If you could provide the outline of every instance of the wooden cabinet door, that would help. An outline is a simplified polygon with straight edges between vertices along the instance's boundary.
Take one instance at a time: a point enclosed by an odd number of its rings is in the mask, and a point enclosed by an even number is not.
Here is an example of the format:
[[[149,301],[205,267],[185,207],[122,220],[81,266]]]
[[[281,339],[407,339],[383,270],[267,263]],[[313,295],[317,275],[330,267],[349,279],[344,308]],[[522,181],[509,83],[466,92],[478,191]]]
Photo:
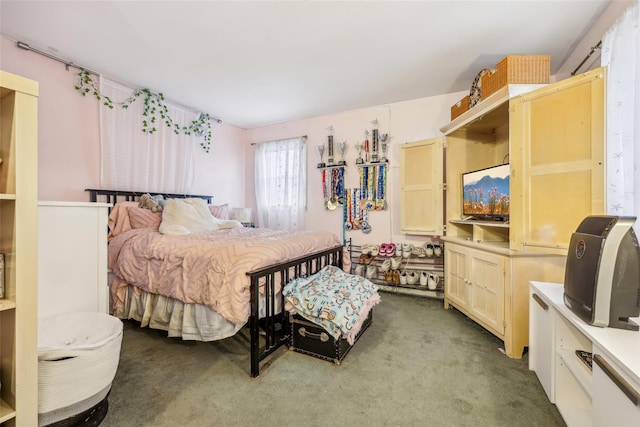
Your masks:
[[[511,230],[510,239],[512,249],[541,251],[551,253],[566,253],[571,235],[585,216],[604,213],[604,116],[605,68],[600,68],[578,76],[567,79],[510,100],[511,180]]]
[[[469,303],[468,266],[467,257],[465,248],[450,244],[445,244],[445,307],[448,307],[448,300],[467,308]]]
[[[505,275],[504,257],[498,255],[476,251],[472,251],[469,260],[469,277],[471,288],[471,294],[470,299],[471,305],[469,309],[475,315],[478,320],[497,333],[503,336],[505,331],[504,322],[504,297]]]
[[[400,231],[407,234],[428,235],[443,235],[443,141],[441,137],[434,139],[401,144],[400,173]]]

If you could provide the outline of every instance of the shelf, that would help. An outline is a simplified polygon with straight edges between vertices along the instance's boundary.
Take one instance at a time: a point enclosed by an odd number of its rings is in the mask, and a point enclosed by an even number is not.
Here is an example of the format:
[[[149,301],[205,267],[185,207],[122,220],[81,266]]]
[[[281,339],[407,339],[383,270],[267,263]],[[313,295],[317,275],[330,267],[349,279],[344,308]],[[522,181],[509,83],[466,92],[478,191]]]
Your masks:
[[[476,220],[449,220],[449,222],[455,224],[470,225],[474,225],[486,227],[509,228],[509,222],[500,221]]]
[[[490,133],[499,126],[509,121],[508,100],[513,97],[529,92],[544,86],[544,84],[533,84],[529,85],[521,84],[514,84],[505,86],[453,120],[447,125],[439,129],[444,135],[458,134],[465,135],[473,123],[473,132]]]
[[[2,423],[11,419],[15,418],[16,413],[14,408],[13,408],[7,403],[3,400],[0,400],[0,423]]]
[[[1,168],[3,172],[0,182],[0,240],[5,259],[4,299],[0,299],[0,378],[4,400],[0,400],[0,423],[15,426],[38,426],[38,371],[37,330],[30,326],[37,324],[37,250],[38,246],[37,229],[38,216],[37,199],[38,141],[37,136],[39,83],[0,70],[0,149],[2,160]]]
[[[557,404],[558,409],[561,414],[567,425],[584,426],[588,426],[592,425],[592,419],[591,412],[586,410],[561,404]]]
[[[16,302],[10,299],[1,299],[0,302],[0,311],[3,311],[13,309],[16,307]]]
[[[587,396],[591,399],[592,381],[593,383],[591,373],[585,365],[577,357],[573,350],[563,349],[558,349],[557,351],[558,357],[562,360],[564,364],[580,385]]]
[[[344,164],[346,165],[328,165],[323,167],[319,167],[318,165],[317,169],[321,170],[332,169],[340,168],[344,168],[348,165]]]
[[[387,292],[404,294],[425,297],[429,297],[439,299],[444,299],[444,289],[441,282],[436,290],[429,290],[426,286],[412,285],[405,285],[383,284],[379,283],[376,281],[374,282],[380,290]]]
[[[474,240],[472,236],[466,237],[457,236],[453,237],[443,237],[444,242],[448,242],[481,249],[490,252],[497,253],[503,255],[515,255],[516,251],[509,249],[509,241],[482,241]]]
[[[380,166],[382,165],[387,166],[388,164],[388,160],[385,162],[370,162],[366,163],[356,164],[356,166],[361,168],[363,167]]]
[[[444,299],[444,247],[441,256],[421,257],[413,254],[407,258],[403,258],[398,271],[414,271],[418,272],[425,271],[436,274],[440,277],[439,282],[435,290],[431,290],[425,285],[420,285],[418,281],[416,285],[387,283],[384,279],[386,274],[380,271],[380,266],[385,260],[389,260],[394,257],[381,256],[379,255],[372,260],[371,264],[377,268],[376,273],[367,279],[376,284],[381,291],[440,299]],[[351,272],[355,275],[355,268],[358,262],[361,251],[361,246],[352,246],[351,254],[352,258],[352,263]],[[440,240],[434,241],[432,239],[431,243],[443,244]],[[366,264],[364,268],[366,270]]]

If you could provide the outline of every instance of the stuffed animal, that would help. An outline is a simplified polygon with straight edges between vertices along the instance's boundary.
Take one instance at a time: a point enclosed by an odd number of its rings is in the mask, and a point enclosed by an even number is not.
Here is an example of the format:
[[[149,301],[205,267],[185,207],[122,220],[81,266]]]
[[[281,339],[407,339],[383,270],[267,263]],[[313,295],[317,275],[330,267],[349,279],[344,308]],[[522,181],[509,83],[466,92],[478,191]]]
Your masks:
[[[139,202],[139,206],[150,210],[153,212],[162,212],[162,207],[159,199],[163,199],[162,195],[152,196],[148,194],[143,194],[140,198]]]

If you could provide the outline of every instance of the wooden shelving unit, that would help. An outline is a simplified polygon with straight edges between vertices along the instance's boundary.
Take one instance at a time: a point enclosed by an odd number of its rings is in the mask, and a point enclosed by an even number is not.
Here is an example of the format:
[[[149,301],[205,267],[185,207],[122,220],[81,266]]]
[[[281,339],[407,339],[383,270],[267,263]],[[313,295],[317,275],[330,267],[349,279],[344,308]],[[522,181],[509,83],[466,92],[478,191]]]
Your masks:
[[[430,290],[428,286],[417,284],[414,285],[389,283],[385,281],[384,273],[380,271],[380,267],[384,261],[391,258],[384,256],[378,256],[372,261],[371,265],[375,266],[377,270],[375,274],[368,279],[376,284],[381,291],[440,299],[444,299],[444,248],[441,256],[426,257],[420,257],[412,255],[408,258],[404,258],[399,269],[400,272],[405,271],[407,272],[414,271],[418,273],[424,271],[435,274],[439,276],[439,282],[435,290]],[[355,270],[361,251],[361,246],[351,246],[351,274],[355,274]],[[438,240],[439,245],[443,243]]]
[[[38,424],[37,297],[37,162],[38,155],[37,122],[38,83],[0,70],[0,182],[0,252],[5,256],[4,281],[4,299],[0,299],[0,422],[7,426],[34,426]]]

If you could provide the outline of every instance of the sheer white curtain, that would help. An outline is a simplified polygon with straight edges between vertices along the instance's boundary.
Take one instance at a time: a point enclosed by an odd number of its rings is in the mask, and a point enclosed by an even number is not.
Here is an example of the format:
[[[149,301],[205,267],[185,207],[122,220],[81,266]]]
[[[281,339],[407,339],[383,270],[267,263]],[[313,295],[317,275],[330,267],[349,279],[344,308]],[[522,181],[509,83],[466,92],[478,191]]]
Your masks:
[[[142,112],[144,107],[143,100],[139,98],[125,110],[116,104],[113,109],[100,107],[101,149],[101,173],[100,182],[102,188],[122,190],[164,192],[190,195],[194,179],[194,152],[200,141],[193,135],[177,134],[162,122],[156,123],[157,132],[148,135],[142,131]],[[102,94],[110,97],[114,104],[122,102],[131,96],[133,89],[101,77],[100,82],[100,90]],[[197,118],[198,114],[167,102],[169,113],[176,123],[188,125],[191,121]]]
[[[607,96],[607,142],[606,157],[607,173],[606,180],[607,184],[606,195],[608,213],[614,215],[628,215],[640,218],[640,21],[640,0],[636,0],[623,14],[602,38],[601,64],[608,67]],[[640,225],[637,220],[633,229],[640,235]]]
[[[268,228],[291,231],[304,229],[304,217],[306,205],[306,138],[300,137],[266,142],[258,144],[255,153],[255,180],[258,226]]]

